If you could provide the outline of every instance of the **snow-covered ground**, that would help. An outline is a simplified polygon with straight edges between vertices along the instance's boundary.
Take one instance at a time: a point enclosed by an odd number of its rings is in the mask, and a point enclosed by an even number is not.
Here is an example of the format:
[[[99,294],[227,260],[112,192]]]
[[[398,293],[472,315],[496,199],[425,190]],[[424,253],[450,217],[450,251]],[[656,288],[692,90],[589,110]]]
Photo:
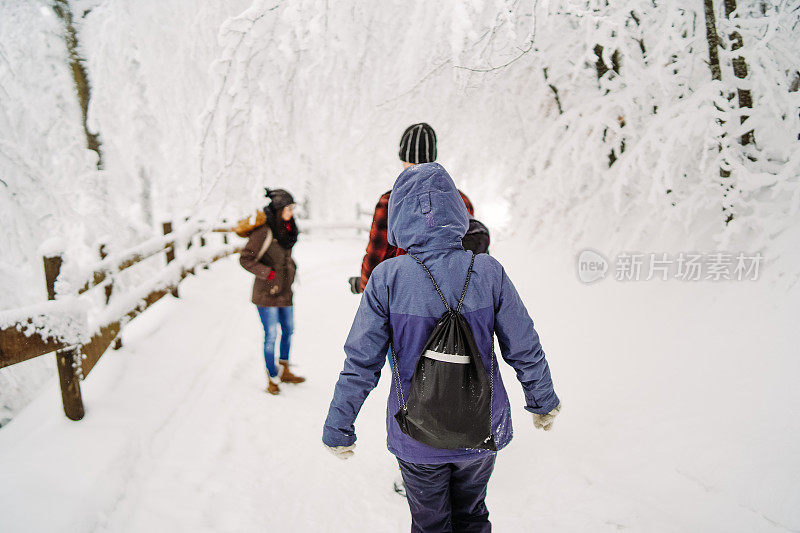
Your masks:
[[[309,378],[302,386],[284,386],[279,397],[265,395],[260,323],[249,299],[251,277],[231,257],[181,284],[181,299],[165,298],[125,329],[123,350],[108,353],[82,386],[87,417],[76,424],[62,416],[57,381],[0,431],[0,532],[90,532],[408,531],[410,520],[406,502],[391,491],[397,465],[385,447],[384,410],[389,374],[368,399],[357,422],[358,444],[355,457],[343,463],[325,451],[320,443],[321,427],[343,357],[342,346],[359,299],[348,292],[345,277],[356,273],[364,243],[362,237],[306,235],[295,250],[300,273],[296,287],[296,329],[292,357],[297,372]],[[798,287],[788,291],[765,281],[721,283],[603,281],[589,287],[576,280],[573,250],[530,249],[524,240],[493,246],[520,290],[541,335],[564,408],[551,433],[535,432],[510,366],[503,375],[511,396],[516,433],[511,445],[500,454],[487,501],[497,532],[556,531],[763,532],[800,530],[800,459],[798,455],[800,394],[795,384],[800,362],[789,334],[800,315]]]
[[[165,298],[124,330],[125,349],[107,354],[82,386],[87,416],[77,424],[63,417],[52,355],[0,369],[0,533],[112,531],[407,531],[410,522],[405,502],[390,490],[397,466],[384,447],[386,377],[361,411],[357,457],[341,464],[321,447],[320,433],[357,300],[344,281],[358,272],[365,236],[316,232],[369,217],[375,200],[401,171],[396,144],[407,125],[428,121],[438,133],[438,159],[472,200],[496,243],[492,249],[511,274],[536,320],[564,408],[552,433],[535,432],[510,368],[504,375],[513,401],[517,437],[501,455],[488,497],[497,531],[800,531],[800,355],[792,335],[800,318],[800,47],[797,2],[742,2],[729,14],[729,2],[568,1],[401,2],[224,0],[153,2],[120,0],[4,1],[0,1],[0,326],[47,304],[47,326],[68,324],[73,333],[88,333],[76,320],[53,320],[53,305],[95,326],[124,314],[122,308],[164,273],[161,256],[115,276],[111,308],[98,289],[74,302],[76,289],[96,267],[101,243],[111,256],[159,243],[164,221],[179,232],[202,220],[222,225],[263,207],[262,187],[286,187],[295,195],[299,218],[316,224],[297,247],[299,273],[294,364],[310,380],[275,397],[265,395],[260,323],[249,299],[251,278],[229,257],[181,285],[181,299]],[[610,256],[625,250],[660,252],[731,250],[764,254],[763,277],[757,282],[579,282],[574,267],[582,244]],[[47,302],[41,257],[63,252],[56,302]],[[73,52],[87,73],[89,93],[75,91]],[[86,133],[99,136],[97,152]]]

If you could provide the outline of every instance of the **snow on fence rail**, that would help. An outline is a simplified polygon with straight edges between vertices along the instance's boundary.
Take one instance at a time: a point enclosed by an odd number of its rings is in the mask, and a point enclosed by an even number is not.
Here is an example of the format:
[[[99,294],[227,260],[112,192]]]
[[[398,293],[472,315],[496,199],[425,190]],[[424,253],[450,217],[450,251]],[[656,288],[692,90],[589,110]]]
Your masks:
[[[171,223],[165,223],[170,230],[165,230],[165,235],[155,237],[143,242],[136,246],[127,250],[123,253],[110,256],[105,256],[104,246],[100,247],[101,262],[94,266],[90,279],[78,290],[79,295],[102,283],[107,277],[124,270],[146,259],[171,248],[176,244],[190,241],[194,235],[203,230],[198,224],[184,226],[175,232],[171,232]],[[222,231],[230,231],[228,228]]]
[[[171,221],[163,224],[163,235],[148,240],[119,254],[106,255],[104,245],[99,249],[100,262],[93,267],[85,284],[77,289],[77,294],[62,296],[56,301],[55,284],[61,270],[62,258],[58,255],[43,258],[49,302],[14,310],[0,312],[0,368],[19,363],[55,351],[65,415],[72,420],[80,420],[85,415],[79,382],[86,377],[113,342],[115,350],[121,346],[119,335],[125,325],[169,292],[178,297],[178,284],[200,266],[206,268],[211,263],[241,250],[239,246],[228,244],[227,234],[232,228],[210,228],[198,223],[189,223],[173,233]],[[110,302],[115,275],[162,252],[166,253],[166,266],[145,284]],[[90,324],[88,320],[88,306],[76,297],[100,285],[104,286],[106,304],[99,317]],[[223,245],[215,249],[207,248],[204,235],[210,232],[223,232]],[[190,249],[196,236],[200,246],[175,258],[177,249]]]

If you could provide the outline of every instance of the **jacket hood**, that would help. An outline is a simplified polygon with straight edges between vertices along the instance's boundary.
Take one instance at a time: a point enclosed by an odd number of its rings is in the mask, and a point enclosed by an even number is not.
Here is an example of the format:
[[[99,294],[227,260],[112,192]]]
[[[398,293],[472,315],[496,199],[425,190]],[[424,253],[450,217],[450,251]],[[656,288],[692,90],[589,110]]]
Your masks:
[[[463,200],[448,172],[439,164],[432,162],[409,167],[401,173],[393,186],[389,200],[388,219],[388,243],[409,252],[418,252],[437,249],[453,248],[458,249],[462,247],[462,239],[467,231],[469,215]]]

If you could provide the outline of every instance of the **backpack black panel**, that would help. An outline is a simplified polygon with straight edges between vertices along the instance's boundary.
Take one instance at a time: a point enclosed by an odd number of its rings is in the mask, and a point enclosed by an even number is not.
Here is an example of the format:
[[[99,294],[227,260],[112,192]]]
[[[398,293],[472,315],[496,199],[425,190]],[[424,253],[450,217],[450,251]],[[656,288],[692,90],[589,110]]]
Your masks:
[[[402,431],[416,440],[437,448],[448,449],[474,448],[496,450],[491,428],[493,386],[482,361],[470,327],[460,311],[472,268],[471,263],[462,297],[456,310],[450,308],[432,277],[428,272],[447,309],[431,332],[420,356],[411,383],[408,399],[403,403],[402,390],[398,389],[401,407],[395,416]],[[400,384],[398,373],[396,385]]]

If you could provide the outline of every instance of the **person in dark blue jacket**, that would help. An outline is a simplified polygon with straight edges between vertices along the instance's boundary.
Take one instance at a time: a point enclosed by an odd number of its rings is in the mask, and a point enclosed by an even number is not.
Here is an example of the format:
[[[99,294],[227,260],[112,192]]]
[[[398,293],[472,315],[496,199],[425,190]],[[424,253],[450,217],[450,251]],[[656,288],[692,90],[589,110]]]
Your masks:
[[[445,309],[425,270],[408,254],[379,263],[370,277],[345,344],[346,358],[335,389],[323,431],[322,441],[337,457],[352,457],[356,439],[354,422],[366,397],[377,384],[391,342],[395,350],[402,389],[408,391],[424,344]],[[485,253],[474,257],[473,273],[461,309],[474,335],[486,372],[493,374],[492,431],[498,450],[504,448],[513,437],[509,401],[495,358],[493,336],[497,335],[503,359],[515,369],[536,427],[549,430],[561,405],[553,387],[549,367],[532,320],[515,288],[499,261]],[[394,416],[401,404],[394,385],[388,397],[386,420],[388,449],[399,459],[412,516],[412,531],[489,531],[488,513],[484,501],[488,481],[494,466],[495,452],[482,449],[438,449],[417,441],[402,432]],[[439,163],[425,163],[408,168],[397,178],[390,196],[388,223],[388,242],[413,254],[427,266],[451,306],[456,307],[473,254],[463,249],[462,240],[468,228],[468,212],[450,176]]]

